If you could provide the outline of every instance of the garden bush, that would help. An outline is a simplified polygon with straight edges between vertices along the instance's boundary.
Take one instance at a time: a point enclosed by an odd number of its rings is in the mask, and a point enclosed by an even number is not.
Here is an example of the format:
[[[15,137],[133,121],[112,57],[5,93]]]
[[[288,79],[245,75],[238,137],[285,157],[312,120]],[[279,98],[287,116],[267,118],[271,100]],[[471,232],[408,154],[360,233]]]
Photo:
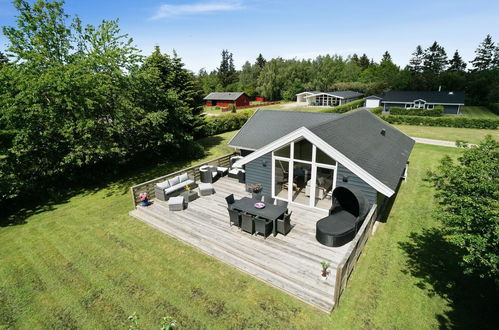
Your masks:
[[[391,115],[402,115],[417,116],[438,117],[442,116],[444,112],[444,107],[440,105],[436,105],[433,109],[425,109],[409,108],[395,107],[391,107],[389,110]]]
[[[330,108],[328,108],[322,111],[323,112],[336,113],[344,113],[351,110],[355,109],[364,105],[365,99],[360,99],[342,105]]]
[[[420,125],[425,126],[435,126],[446,127],[465,128],[492,129],[497,129],[499,125],[499,119],[485,118],[473,118],[462,116],[452,116],[432,117],[418,116],[382,115],[379,117],[392,124]]]
[[[201,125],[196,128],[195,132],[195,136],[199,138],[223,133],[229,131],[240,129],[244,124],[251,116],[254,112],[254,110],[244,110],[236,113],[228,113],[223,115],[217,116],[206,117]]]
[[[374,114],[379,116],[380,114],[381,116],[382,110],[383,109],[380,105],[379,107],[377,107],[369,109],[370,112]]]

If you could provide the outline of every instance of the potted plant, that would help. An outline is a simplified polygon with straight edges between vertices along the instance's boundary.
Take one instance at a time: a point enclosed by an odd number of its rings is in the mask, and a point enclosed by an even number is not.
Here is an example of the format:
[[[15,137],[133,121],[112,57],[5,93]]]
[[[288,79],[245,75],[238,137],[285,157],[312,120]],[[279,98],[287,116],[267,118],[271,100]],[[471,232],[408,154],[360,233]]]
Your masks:
[[[185,191],[190,191],[191,189],[192,188],[188,185],[187,185],[184,187]]]
[[[141,205],[144,206],[148,206],[149,204],[148,200],[148,196],[147,193],[143,192],[139,194],[140,202]]]
[[[247,185],[246,187],[249,192],[252,192],[257,193],[261,192],[263,187],[262,186],[261,184],[256,184],[252,185]]]
[[[329,273],[328,268],[330,267],[330,263],[326,262],[327,261],[323,261],[320,263],[322,267],[322,276],[323,278],[327,278],[327,277]]]

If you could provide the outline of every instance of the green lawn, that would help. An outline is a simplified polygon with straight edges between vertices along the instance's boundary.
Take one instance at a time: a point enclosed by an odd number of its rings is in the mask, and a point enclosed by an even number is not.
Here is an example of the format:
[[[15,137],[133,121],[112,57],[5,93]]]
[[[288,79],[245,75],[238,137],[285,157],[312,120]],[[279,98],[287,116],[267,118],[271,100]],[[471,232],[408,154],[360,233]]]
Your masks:
[[[499,140],[499,130],[477,129],[460,128],[442,127],[419,126],[413,125],[394,125],[399,129],[408,135],[415,137],[429,138],[432,139],[452,141],[463,140],[472,143],[478,143],[487,135],[492,135],[495,139]]]
[[[131,205],[129,187],[133,184],[190,165],[186,162],[159,165],[97,188],[28,212],[24,220],[15,225],[0,227],[0,327],[27,328],[126,328],[128,316],[136,312],[143,328],[157,328],[162,316],[171,315],[186,329],[211,328],[341,329],[366,328],[436,328],[440,325],[467,325],[466,320],[474,317],[468,312],[455,316],[454,311],[461,311],[449,295],[433,287],[429,278],[411,270],[418,263],[407,247],[415,242],[412,237],[436,225],[432,215],[434,203],[431,189],[422,181],[427,170],[446,154],[457,157],[459,149],[417,145],[412,154],[408,181],[403,184],[388,221],[379,227],[368,243],[337,309],[330,315],[320,312],[298,300],[204,254],[128,216]],[[203,140],[208,150],[208,159],[231,151],[224,143],[235,133],[231,132]]]
[[[462,106],[461,109],[462,114],[469,117],[478,118],[499,118],[499,116],[498,116],[487,108],[482,106]]]

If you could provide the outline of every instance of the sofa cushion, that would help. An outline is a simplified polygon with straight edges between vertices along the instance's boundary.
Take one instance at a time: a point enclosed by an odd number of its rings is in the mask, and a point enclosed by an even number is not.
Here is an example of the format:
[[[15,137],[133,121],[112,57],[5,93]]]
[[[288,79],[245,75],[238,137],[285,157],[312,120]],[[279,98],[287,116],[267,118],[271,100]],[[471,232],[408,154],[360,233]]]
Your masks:
[[[165,190],[165,194],[170,194],[178,190],[178,187],[173,186],[173,187],[166,188]]]
[[[175,177],[169,180],[169,182],[172,187],[180,183],[180,180],[178,176],[176,177]]]
[[[187,173],[185,173],[179,176],[180,183],[181,182],[183,182],[188,180],[189,178]]]
[[[195,183],[194,180],[189,179],[187,180],[183,182],[182,181],[182,186],[185,187],[185,186],[190,185]]]
[[[161,182],[156,184],[157,187],[161,189],[165,189],[170,187],[170,184],[168,180]]]

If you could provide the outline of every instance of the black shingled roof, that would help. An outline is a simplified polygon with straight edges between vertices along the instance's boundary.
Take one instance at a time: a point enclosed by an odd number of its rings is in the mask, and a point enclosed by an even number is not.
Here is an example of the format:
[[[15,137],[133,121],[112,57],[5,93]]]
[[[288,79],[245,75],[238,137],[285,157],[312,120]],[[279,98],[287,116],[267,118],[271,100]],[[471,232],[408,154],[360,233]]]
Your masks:
[[[229,145],[235,147],[248,150],[255,150],[264,146],[301,127],[311,127],[329,120],[340,117],[342,115],[331,113],[323,113],[292,111],[269,110],[257,110],[234,137],[229,141]]]
[[[256,150],[301,127],[305,127],[391,189],[395,191],[413,147],[415,141],[397,129],[366,110],[358,110],[344,115],[328,113],[321,113],[286,111],[258,110],[245,124],[229,143],[230,146],[243,149]],[[385,131],[385,135],[380,134],[383,128]]]
[[[230,101],[234,101],[238,99],[241,95],[246,94],[243,92],[213,92],[204,97],[204,100],[215,100]]]
[[[394,127],[379,118],[367,110],[357,110],[341,117],[318,125],[309,129],[315,134],[323,140],[391,189],[395,191],[405,168],[406,163],[414,145],[415,141]],[[380,134],[383,129],[385,130],[385,135]]]
[[[397,102],[412,102],[419,99],[425,100],[428,103],[437,103],[435,104],[443,103],[460,104],[464,104],[464,92],[456,91],[458,92],[440,91],[390,91],[383,94],[377,96],[381,97],[383,102],[388,102],[392,101]]]

